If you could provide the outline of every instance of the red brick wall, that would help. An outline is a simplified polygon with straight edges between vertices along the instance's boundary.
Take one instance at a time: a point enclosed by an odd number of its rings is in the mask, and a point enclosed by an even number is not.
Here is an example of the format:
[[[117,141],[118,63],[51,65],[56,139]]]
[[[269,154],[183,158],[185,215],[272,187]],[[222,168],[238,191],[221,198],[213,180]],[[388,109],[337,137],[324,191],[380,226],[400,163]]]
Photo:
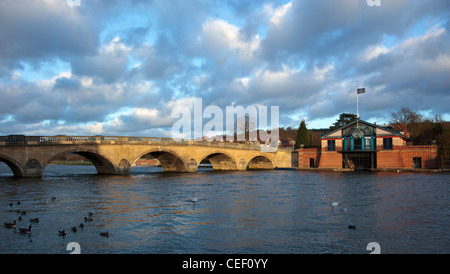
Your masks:
[[[299,167],[309,168],[310,166],[310,159],[313,158],[314,160],[315,167],[318,167],[320,158],[319,159],[320,153],[320,149],[316,148],[312,148],[308,149],[300,149],[299,152]]]
[[[343,162],[342,154],[335,151],[325,152],[323,150],[320,156],[320,160],[319,167],[324,168],[342,168],[343,166],[342,162]]]
[[[342,168],[342,154],[335,151],[331,151],[329,152],[324,149],[312,148],[310,149],[302,149],[298,150],[299,154],[299,167],[306,168],[310,168],[310,159],[313,158],[314,160],[315,168],[321,167],[328,168]]]
[[[380,150],[377,154],[377,168],[413,168],[413,158],[418,157],[422,158],[422,168],[438,168],[437,153],[437,146],[406,146],[402,147],[394,147],[394,150]]]
[[[377,168],[403,168],[404,166],[401,154],[399,150],[380,150],[377,154]],[[412,163],[411,166],[412,168]]]
[[[394,146],[394,150],[383,150],[382,147],[377,147],[378,150],[376,159],[377,163],[377,168],[413,168],[413,157],[422,157],[422,168],[438,168],[438,159],[437,146],[433,145],[434,146]],[[315,163],[315,167],[328,168],[342,168],[342,160],[343,162],[342,154],[335,151],[328,152],[324,149],[317,149],[299,149],[299,167],[308,168],[310,167],[310,158],[313,158]]]

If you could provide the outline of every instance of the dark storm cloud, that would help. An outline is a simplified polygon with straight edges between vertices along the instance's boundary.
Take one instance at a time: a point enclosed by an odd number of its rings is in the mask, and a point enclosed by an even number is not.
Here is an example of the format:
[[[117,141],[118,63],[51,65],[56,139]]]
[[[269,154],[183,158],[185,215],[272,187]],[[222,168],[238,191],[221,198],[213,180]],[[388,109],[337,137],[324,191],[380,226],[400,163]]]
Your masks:
[[[132,74],[136,74],[141,76],[145,79],[156,80],[166,80],[173,77],[176,74],[181,72],[183,65],[175,50],[172,53],[169,49],[171,45],[160,41],[156,46],[144,45],[137,49],[135,53],[138,58],[143,61],[138,67],[134,68],[131,72]]]
[[[82,56],[96,52],[98,45],[98,30],[89,17],[84,16],[75,9],[71,8],[63,1],[25,1],[5,0],[0,2],[0,46],[0,59],[2,59],[2,65],[0,65],[0,72],[6,73],[2,68],[6,65],[7,70],[21,68],[21,62],[28,62],[38,64],[45,61],[51,60],[56,57],[64,59],[70,58],[73,56]]]
[[[72,73],[76,75],[98,77],[109,84],[118,81],[127,71],[129,49],[122,44],[117,39],[112,41],[109,45],[103,47],[97,55],[87,56],[80,58],[74,58],[71,63]]]
[[[425,17],[436,16],[449,10],[446,0],[424,1],[405,0],[391,1],[382,1],[382,7],[369,7],[365,1],[351,0],[332,1],[324,0],[318,1],[292,1],[292,5],[278,24],[270,24],[267,37],[262,44],[262,49],[267,59],[276,60],[278,57],[281,63],[288,57],[300,56],[304,60],[310,61],[321,60],[332,57],[341,58],[360,50],[372,44],[381,43],[386,34],[402,38],[411,31],[413,26]]]
[[[15,120],[20,123],[33,123],[49,119],[53,119],[59,116],[64,104],[65,99],[60,94],[51,92],[51,91],[33,83],[20,82],[22,83],[12,86],[0,86],[2,94],[2,99],[0,103],[0,114],[12,114]]]
[[[60,77],[55,80],[55,85],[54,83],[53,89],[56,90],[75,91],[80,89],[81,88],[81,84],[79,80],[77,79],[65,77]]]

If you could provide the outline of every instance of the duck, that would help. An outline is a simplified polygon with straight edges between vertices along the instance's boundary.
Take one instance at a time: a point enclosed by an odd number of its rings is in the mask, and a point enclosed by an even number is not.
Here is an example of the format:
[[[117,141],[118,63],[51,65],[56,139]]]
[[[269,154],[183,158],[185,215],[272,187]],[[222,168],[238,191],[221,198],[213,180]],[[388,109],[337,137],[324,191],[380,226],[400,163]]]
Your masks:
[[[64,237],[66,235],[65,230],[61,230],[63,231],[58,231],[59,235],[60,236]]]
[[[93,214],[94,213],[90,212],[89,211],[88,216],[92,217],[90,216],[93,216]]]
[[[37,223],[39,222],[39,219],[37,218],[33,219],[30,219],[30,222]]]
[[[82,228],[84,227],[84,224],[82,223],[80,223],[79,227]]]
[[[32,227],[30,224],[28,229],[26,228],[19,228],[19,232],[23,234],[29,234],[31,233],[31,229]]]
[[[70,229],[74,232],[77,232],[77,230],[76,226],[75,226]]]
[[[191,200],[193,203],[198,202],[198,198],[199,197],[195,196],[195,192],[194,191],[194,196]]]
[[[109,237],[109,232],[108,231],[106,232],[101,232],[100,235],[105,237]]]
[[[332,205],[334,207],[336,207],[340,205],[340,203],[338,202],[333,202]]]
[[[16,228],[16,221],[15,219],[13,223],[4,223],[5,227],[8,228]]]
[[[21,215],[20,217],[19,215],[18,220],[21,221],[22,219]]]
[[[94,219],[90,218],[84,217],[85,222],[89,222],[93,220]]]
[[[353,225],[349,225],[348,228],[348,229],[352,229],[355,230],[356,228],[357,227]]]

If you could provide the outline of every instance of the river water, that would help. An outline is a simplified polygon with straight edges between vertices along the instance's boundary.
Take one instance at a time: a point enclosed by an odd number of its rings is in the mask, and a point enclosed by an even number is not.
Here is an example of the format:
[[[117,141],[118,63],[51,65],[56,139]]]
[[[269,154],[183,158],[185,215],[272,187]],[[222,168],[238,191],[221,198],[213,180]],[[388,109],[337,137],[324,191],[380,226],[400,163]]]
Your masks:
[[[130,176],[99,176],[93,166],[63,166],[51,165],[47,167],[42,178],[14,178],[6,165],[0,162],[0,253],[47,253],[68,254],[67,245],[71,242],[78,243],[83,254],[101,253],[190,254],[248,254],[310,254],[347,253],[368,254],[367,243],[378,242],[382,253],[450,253],[449,173],[440,173],[338,172],[282,170],[259,171],[219,172],[204,168],[193,174],[165,173],[158,167],[133,167]],[[25,227],[32,225],[31,234],[20,234],[18,228]],[[7,229],[2,223],[17,221],[17,229]],[[89,212],[93,213],[91,222],[84,222]],[[39,218],[39,223],[29,223],[33,218]],[[59,230],[65,230],[65,237],[59,236]],[[100,236],[100,232],[108,232],[109,237]],[[190,200],[195,196],[199,198],[197,203]],[[339,202],[339,206],[333,206],[332,202]],[[77,232],[70,231],[76,225]],[[22,216],[18,211],[26,211]],[[349,230],[349,225],[356,227]]]

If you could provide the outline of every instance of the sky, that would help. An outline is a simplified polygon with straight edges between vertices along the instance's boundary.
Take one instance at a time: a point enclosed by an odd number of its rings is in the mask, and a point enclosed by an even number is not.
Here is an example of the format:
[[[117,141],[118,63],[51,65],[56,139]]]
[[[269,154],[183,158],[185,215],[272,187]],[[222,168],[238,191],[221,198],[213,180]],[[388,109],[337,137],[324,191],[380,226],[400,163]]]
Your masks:
[[[191,106],[196,97],[202,99],[203,108],[216,105],[225,111],[227,106],[278,106],[280,126],[297,128],[303,118],[309,128],[328,128],[343,113],[356,113],[356,89],[364,87],[367,93],[359,95],[359,112],[362,120],[382,124],[389,123],[391,114],[406,106],[431,117],[439,113],[444,120],[450,120],[450,4],[448,0],[380,0],[380,6],[369,5],[367,0],[253,0],[130,0],[0,0],[0,134],[53,135],[96,135],[168,137],[176,119],[171,117],[172,110],[179,106]]]

